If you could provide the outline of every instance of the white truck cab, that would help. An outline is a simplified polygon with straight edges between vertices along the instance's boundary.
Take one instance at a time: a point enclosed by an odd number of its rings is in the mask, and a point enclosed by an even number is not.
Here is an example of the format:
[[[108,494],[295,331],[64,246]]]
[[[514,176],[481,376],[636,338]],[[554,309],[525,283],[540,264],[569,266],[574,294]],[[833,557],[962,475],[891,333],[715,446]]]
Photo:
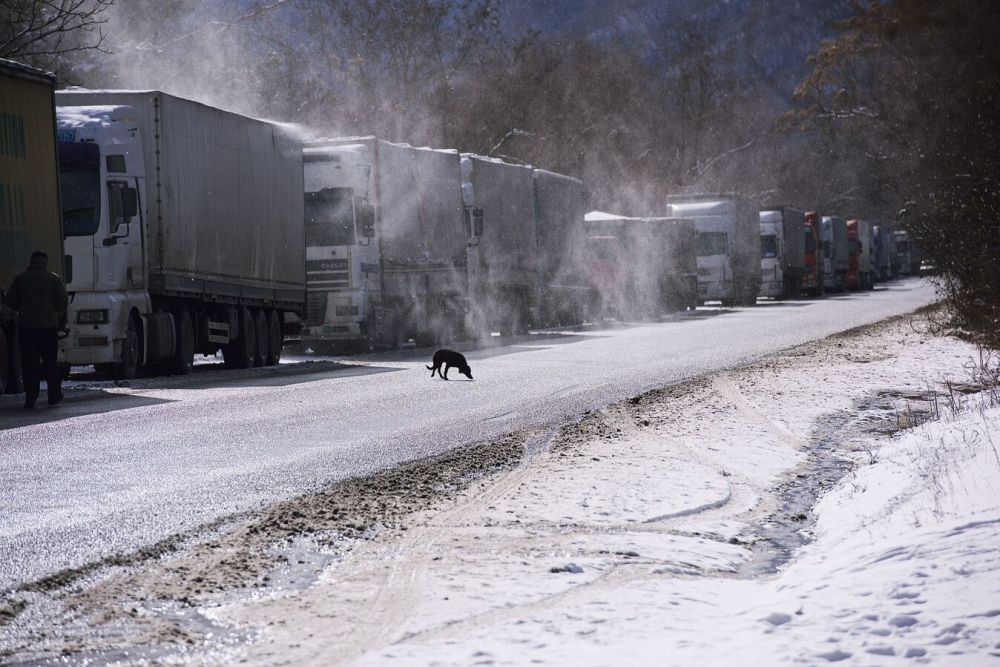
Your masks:
[[[672,217],[694,219],[697,232],[696,246],[698,281],[698,299],[700,303],[713,300],[721,301],[723,305],[755,305],[761,282],[760,259],[760,229],[759,210],[747,198],[730,194],[709,195],[676,196],[667,198]]]
[[[373,206],[369,197],[369,188],[372,165],[369,147],[363,144],[308,147],[304,149],[305,216],[307,298],[306,320],[302,335],[316,352],[367,339],[373,292],[380,288],[379,241],[375,234]]]
[[[68,314],[70,335],[60,348],[59,362],[70,365],[104,365],[122,359],[123,346],[132,346],[137,355],[138,337],[125,335],[130,311],[149,313],[150,299],[144,284],[143,247],[140,194],[145,191],[145,170],[140,136],[132,108],[121,106],[91,106],[87,107],[59,107],[57,112],[61,193],[67,261],[67,289],[70,295]]]

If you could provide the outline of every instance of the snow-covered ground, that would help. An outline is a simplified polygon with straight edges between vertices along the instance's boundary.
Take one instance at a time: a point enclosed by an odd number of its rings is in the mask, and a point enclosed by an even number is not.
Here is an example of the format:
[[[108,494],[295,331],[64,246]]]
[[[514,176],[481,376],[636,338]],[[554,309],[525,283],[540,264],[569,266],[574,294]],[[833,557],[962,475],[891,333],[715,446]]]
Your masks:
[[[220,655],[264,664],[465,665],[469,664],[644,665],[814,664],[845,660],[852,664],[995,664],[1000,656],[1000,412],[987,394],[960,395],[944,388],[943,381],[959,379],[972,349],[958,341],[917,334],[906,320],[801,347],[749,367],[658,391],[591,414],[560,431],[534,434],[525,464],[433,511],[419,514],[404,533],[361,543],[309,588],[225,604],[205,612],[214,621],[258,633],[254,643]],[[788,560],[763,538],[776,525],[799,521],[812,539]],[[837,459],[850,459],[854,467],[807,507],[798,493],[833,468]],[[919,420],[920,409],[939,419],[892,433]]]

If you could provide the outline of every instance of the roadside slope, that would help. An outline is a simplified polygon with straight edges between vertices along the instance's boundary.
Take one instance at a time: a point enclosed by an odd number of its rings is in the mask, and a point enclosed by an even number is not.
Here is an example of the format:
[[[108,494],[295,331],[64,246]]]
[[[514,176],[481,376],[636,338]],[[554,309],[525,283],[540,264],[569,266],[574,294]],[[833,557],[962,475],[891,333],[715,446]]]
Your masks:
[[[897,434],[943,404],[947,381],[959,379],[973,349],[961,342],[920,333],[921,319],[905,317],[796,348],[747,367],[655,391],[589,414],[528,452],[522,465],[440,507],[413,517],[404,536],[368,541],[325,570],[312,588],[223,605],[207,612],[214,621],[255,633],[255,641],[234,654],[255,664],[524,664],[535,661],[557,664],[725,664],[748,649],[774,660],[825,660],[952,655],[956,649],[983,656],[993,611],[988,602],[997,586],[990,555],[979,550],[973,578],[926,589],[935,596],[934,618],[918,619],[923,598],[905,590],[919,576],[880,562],[917,555],[959,531],[940,557],[967,554],[974,534],[986,537],[987,549],[997,546],[995,493],[976,493],[967,502],[951,499],[952,514],[945,518],[923,507],[929,494],[971,483],[995,492],[1000,461],[988,460],[985,435],[1000,416],[985,412],[980,448],[970,453],[946,446],[935,449],[942,472],[927,477],[919,467],[920,455],[936,437],[924,431]],[[939,521],[922,534],[903,523],[886,524],[902,508],[914,512],[915,521]],[[964,421],[935,423],[943,438],[969,431]],[[980,514],[988,518],[982,530],[961,529],[961,524]],[[909,491],[883,493],[897,476]],[[908,467],[892,463],[897,457],[918,462]],[[927,567],[948,567],[930,555]]]

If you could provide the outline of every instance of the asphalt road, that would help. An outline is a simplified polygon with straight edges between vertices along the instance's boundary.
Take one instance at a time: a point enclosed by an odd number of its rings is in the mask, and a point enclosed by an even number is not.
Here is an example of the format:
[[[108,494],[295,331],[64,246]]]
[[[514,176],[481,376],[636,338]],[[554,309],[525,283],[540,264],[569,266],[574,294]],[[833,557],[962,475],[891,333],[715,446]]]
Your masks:
[[[919,279],[891,283],[872,292],[792,302],[762,302],[753,308],[731,310],[705,309],[661,323],[579,332],[556,337],[532,336],[526,341],[466,353],[476,380],[470,382],[453,371],[449,382],[429,378],[427,351],[373,355],[336,364],[286,364],[278,370],[230,372],[201,369],[191,377],[145,380],[125,389],[102,382],[69,391],[66,403],[56,408],[24,412],[17,397],[3,397],[0,412],[0,590],[116,553],[129,553],[142,546],[236,512],[249,510],[340,480],[528,427],[549,424],[652,388],[755,360],[772,352],[915,309],[934,301],[934,289]]]

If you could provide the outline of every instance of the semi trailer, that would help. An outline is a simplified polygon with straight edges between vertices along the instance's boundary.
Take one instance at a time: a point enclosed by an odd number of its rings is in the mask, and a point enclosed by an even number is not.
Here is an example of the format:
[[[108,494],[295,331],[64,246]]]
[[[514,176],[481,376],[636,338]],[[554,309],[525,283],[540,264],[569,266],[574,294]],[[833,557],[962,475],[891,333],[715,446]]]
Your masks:
[[[301,143],[281,126],[231,113],[157,91],[70,91],[57,92],[59,160],[68,273],[70,335],[59,352],[62,364],[92,365],[118,378],[132,378],[138,371],[190,373],[195,353],[210,355],[222,350],[226,367],[241,368],[277,364],[286,334],[294,334],[295,321],[304,314],[305,286]]]
[[[805,212],[793,208],[783,206],[764,209],[760,213],[761,271],[762,275],[761,296],[786,299],[796,297],[801,293],[803,277],[805,273]]]
[[[535,228],[535,287],[532,302],[532,324],[537,327],[547,327],[573,325],[583,322],[589,315],[589,290],[585,260],[586,249],[582,231],[586,206],[586,192],[583,182],[578,179],[546,170],[536,169],[533,172]]]
[[[399,348],[403,343],[430,344],[463,336],[469,311],[467,257],[470,240],[463,197],[460,156],[457,152],[421,148],[387,142],[373,137],[350,137],[311,142],[304,147],[306,263],[308,307],[301,341],[316,352]],[[473,235],[479,231],[473,223]]]
[[[463,199],[466,217],[467,259],[471,332],[475,334],[521,334],[527,332],[531,318],[532,295],[535,285],[535,247],[534,176],[531,167],[507,163],[498,159],[463,153],[461,160]]]
[[[699,294],[699,304],[712,300],[720,300],[725,307],[732,304],[747,306],[755,304],[761,286],[760,239],[759,209],[748,199],[736,194],[708,194],[669,197],[667,202],[671,217],[694,220],[697,232],[696,250]]]
[[[63,236],[59,203],[59,178],[55,123],[54,77],[42,71],[5,60],[0,60],[0,394],[23,391],[17,321],[17,313],[5,305],[6,291],[17,274],[25,270],[34,251],[44,251],[49,256],[49,270],[67,279],[63,267]]]

